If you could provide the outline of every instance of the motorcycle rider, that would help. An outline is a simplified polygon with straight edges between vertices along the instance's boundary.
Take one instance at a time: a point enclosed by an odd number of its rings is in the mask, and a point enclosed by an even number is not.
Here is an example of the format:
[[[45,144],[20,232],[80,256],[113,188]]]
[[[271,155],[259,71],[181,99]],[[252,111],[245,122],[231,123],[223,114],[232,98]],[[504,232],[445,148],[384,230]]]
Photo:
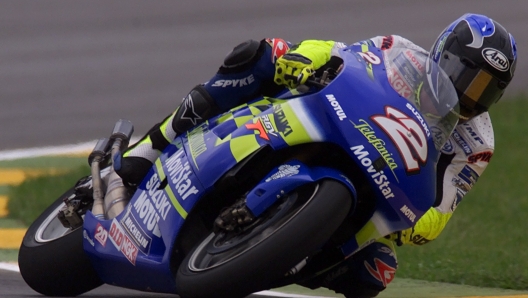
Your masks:
[[[488,110],[490,106],[498,101],[513,77],[517,58],[515,41],[502,25],[484,15],[465,14],[444,29],[435,42],[429,53],[417,45],[398,35],[378,36],[355,44],[357,45],[375,47],[385,51],[398,47],[410,48],[427,54],[443,68],[453,82],[459,98],[460,108],[459,123],[443,148],[437,168],[437,194],[434,206],[411,228],[376,241],[319,277],[301,284],[312,289],[323,286],[349,297],[374,297],[392,281],[397,267],[397,262],[394,244],[422,245],[438,237],[460,202],[484,171],[494,151],[494,135]],[[125,183],[139,184],[161,152],[175,137],[213,116],[217,115],[260,95],[273,96],[285,88],[293,88],[304,83],[312,75],[329,67],[337,69],[340,60],[338,50],[346,45],[338,41],[306,40],[294,45],[279,38],[258,40],[248,40],[235,47],[227,56],[216,74],[207,82],[194,87],[174,112],[152,128],[143,138],[115,160],[114,167]]]

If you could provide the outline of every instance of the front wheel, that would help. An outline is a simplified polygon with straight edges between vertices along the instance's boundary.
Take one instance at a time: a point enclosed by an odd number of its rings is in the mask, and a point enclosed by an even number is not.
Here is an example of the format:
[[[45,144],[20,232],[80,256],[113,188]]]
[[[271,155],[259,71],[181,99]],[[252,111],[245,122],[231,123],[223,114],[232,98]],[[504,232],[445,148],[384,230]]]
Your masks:
[[[333,180],[324,181],[303,186],[290,193],[282,200],[268,209],[250,228],[242,231],[212,233],[202,240],[184,259],[178,271],[176,279],[178,294],[182,297],[243,297],[257,291],[265,290],[269,285],[283,277],[290,269],[321,247],[331,236],[349,213],[352,203],[349,191],[343,184]]]
[[[96,273],[83,249],[83,231],[82,227],[73,230],[63,227],[57,215],[62,206],[64,206],[63,199],[71,196],[74,192],[73,187],[59,198],[38,217],[36,221],[31,224],[24,237],[20,248],[18,260],[21,274],[28,285],[34,290],[46,296],[76,296],[98,287],[103,284]]]

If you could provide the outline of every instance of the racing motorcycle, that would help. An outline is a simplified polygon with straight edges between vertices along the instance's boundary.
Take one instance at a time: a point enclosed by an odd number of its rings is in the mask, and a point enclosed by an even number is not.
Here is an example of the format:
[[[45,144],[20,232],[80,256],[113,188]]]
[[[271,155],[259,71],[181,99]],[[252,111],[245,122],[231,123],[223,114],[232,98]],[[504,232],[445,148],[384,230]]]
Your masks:
[[[457,123],[458,104],[455,90],[445,73],[423,53],[405,48],[394,48],[388,51],[356,44],[340,50],[341,63],[339,69],[327,69],[296,90],[289,90],[275,97],[261,97],[206,121],[178,137],[164,150],[139,186],[124,185],[113,169],[118,156],[127,146],[134,129],[129,121],[119,120],[109,138],[100,139],[88,159],[91,166],[91,175],[82,179],[53,203],[28,229],[20,249],[19,258],[20,272],[29,286],[39,293],[50,296],[75,296],[105,284],[144,291],[178,294],[182,297],[242,297],[259,291],[302,282],[316,276],[380,238],[410,227],[432,206],[435,198],[436,166],[440,150]]]

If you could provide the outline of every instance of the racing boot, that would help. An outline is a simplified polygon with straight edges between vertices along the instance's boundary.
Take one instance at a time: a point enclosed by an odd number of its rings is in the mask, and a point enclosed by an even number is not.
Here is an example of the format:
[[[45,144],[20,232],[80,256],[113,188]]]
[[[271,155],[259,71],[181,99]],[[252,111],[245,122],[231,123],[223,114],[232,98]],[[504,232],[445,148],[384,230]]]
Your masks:
[[[383,238],[367,246],[349,258],[346,259],[326,272],[315,278],[299,283],[301,285],[313,289],[320,287],[325,287],[339,294],[343,294],[347,298],[367,298],[376,297],[380,292],[384,290],[393,279],[398,265],[393,242]]]
[[[175,111],[161,122],[153,126],[145,136],[135,144],[127,149],[122,156],[120,155],[114,157],[114,168],[117,174],[122,178],[123,182],[129,185],[139,185],[163,150],[179,135],[219,113],[220,111],[213,99],[201,84],[192,89]]]

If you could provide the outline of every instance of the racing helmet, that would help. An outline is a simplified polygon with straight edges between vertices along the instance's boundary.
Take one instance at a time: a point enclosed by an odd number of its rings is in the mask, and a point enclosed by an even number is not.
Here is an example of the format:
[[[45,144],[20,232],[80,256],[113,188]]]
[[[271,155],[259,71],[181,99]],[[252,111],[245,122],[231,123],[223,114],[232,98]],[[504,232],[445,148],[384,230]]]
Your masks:
[[[488,110],[490,106],[499,100],[513,77],[517,61],[516,44],[512,35],[500,24],[484,15],[467,13],[448,26],[439,36],[431,49],[430,56],[446,72],[453,84],[459,97],[460,111],[460,120],[466,121]]]

